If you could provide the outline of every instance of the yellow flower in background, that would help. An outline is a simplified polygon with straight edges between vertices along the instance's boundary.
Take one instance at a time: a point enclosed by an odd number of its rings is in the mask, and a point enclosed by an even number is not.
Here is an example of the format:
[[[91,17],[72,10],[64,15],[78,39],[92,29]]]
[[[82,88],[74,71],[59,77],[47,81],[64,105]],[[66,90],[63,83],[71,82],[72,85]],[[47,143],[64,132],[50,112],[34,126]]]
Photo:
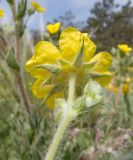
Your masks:
[[[120,50],[126,54],[127,54],[132,51],[132,48],[130,47],[126,44],[119,44],[118,47]]]
[[[118,92],[118,87],[113,85],[113,84],[110,83],[108,86],[108,89],[113,92],[116,93]]]
[[[130,84],[126,83],[122,86],[122,92],[125,93],[129,92],[129,85]]]
[[[4,15],[4,10],[0,9],[0,17],[1,19]]]
[[[47,27],[48,32],[52,34],[54,34],[58,32],[60,30],[61,24],[60,22],[57,22],[53,24],[48,24]]]
[[[75,75],[76,79],[76,94],[77,96],[82,94],[83,89],[90,78],[97,80],[103,87],[108,84],[112,77],[112,73],[108,71],[109,68],[112,62],[112,57],[109,53],[105,52],[100,52],[94,56],[96,50],[96,46],[90,39],[86,33],[81,33],[78,29],[71,27],[67,27],[62,33],[60,37],[59,44],[59,50],[54,45],[49,42],[45,41],[41,41],[35,46],[34,53],[33,57],[27,61],[26,65],[26,69],[31,75],[37,79],[33,85],[32,90],[34,94],[37,98],[44,98],[44,102],[49,106],[47,107],[54,108],[54,98],[64,97],[64,92],[68,86],[67,85],[70,75]]]
[[[131,82],[131,78],[129,77],[127,77],[126,80],[127,83]]]
[[[45,12],[47,10],[44,8],[36,2],[31,2],[33,8],[38,12]]]

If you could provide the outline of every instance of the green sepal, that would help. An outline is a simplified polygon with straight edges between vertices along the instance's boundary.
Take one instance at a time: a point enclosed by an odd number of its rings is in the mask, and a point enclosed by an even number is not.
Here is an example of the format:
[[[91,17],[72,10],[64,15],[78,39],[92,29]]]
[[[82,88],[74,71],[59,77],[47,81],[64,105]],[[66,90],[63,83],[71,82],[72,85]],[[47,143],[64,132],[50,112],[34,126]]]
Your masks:
[[[50,97],[51,96],[60,91],[63,89],[63,84],[61,84],[53,86],[53,88],[42,101],[42,103],[45,103]]]
[[[54,65],[50,64],[40,64],[42,65],[38,65],[33,68],[38,68],[45,69],[54,74],[58,75],[61,71],[62,70],[58,67]]]
[[[94,67],[97,62],[95,61],[96,62],[83,63],[82,67],[84,68],[82,69],[92,69],[90,68]]]
[[[17,71],[18,73],[20,71],[20,67],[17,62],[15,56],[15,54],[13,48],[9,51],[7,58],[7,63],[9,67]]]
[[[103,73],[92,71],[93,72],[88,72],[87,76],[91,78],[95,78],[93,79],[100,78],[110,76],[112,76],[112,74],[108,73]]]
[[[41,86],[48,85],[52,83],[52,77],[48,78],[48,79],[43,81],[41,85]]]
[[[70,65],[70,63],[68,61],[59,59],[58,61],[61,66],[64,67]]]
[[[76,67],[80,67],[83,61],[83,53],[84,43],[84,39],[82,42],[82,46],[79,53],[77,55],[74,60],[73,65]]]

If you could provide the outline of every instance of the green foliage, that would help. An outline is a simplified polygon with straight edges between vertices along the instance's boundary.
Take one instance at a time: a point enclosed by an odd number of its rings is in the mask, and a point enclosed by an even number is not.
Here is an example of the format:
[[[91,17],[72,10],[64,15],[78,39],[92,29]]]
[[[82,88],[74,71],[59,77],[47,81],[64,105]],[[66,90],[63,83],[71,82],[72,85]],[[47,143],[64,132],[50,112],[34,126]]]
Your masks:
[[[101,50],[105,50],[110,51],[110,49],[120,43],[125,43],[125,42],[130,45],[132,45],[133,29],[132,16],[133,18],[133,7],[130,1],[129,1],[125,4],[122,6],[121,6],[114,0],[103,0],[99,2],[96,2],[92,10],[91,11],[91,16],[88,17],[87,24],[83,29],[83,31],[90,33],[92,32],[94,40],[98,45],[99,43],[98,49]]]
[[[16,61],[15,54],[14,55],[14,51],[15,50],[11,49],[8,54],[7,59],[7,63],[9,67],[17,71],[18,73],[20,69],[20,68]]]

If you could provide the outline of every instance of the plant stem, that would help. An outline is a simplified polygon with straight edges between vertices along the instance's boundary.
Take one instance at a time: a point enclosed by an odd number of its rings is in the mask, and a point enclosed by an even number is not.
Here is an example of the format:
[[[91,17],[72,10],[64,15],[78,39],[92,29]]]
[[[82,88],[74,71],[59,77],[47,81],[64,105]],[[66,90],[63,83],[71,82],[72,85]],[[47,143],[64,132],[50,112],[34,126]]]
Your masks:
[[[65,110],[64,116],[59,125],[56,133],[54,136],[52,143],[49,148],[47,153],[46,158],[43,159],[45,160],[53,160],[56,154],[58,148],[63,138],[65,132],[71,121],[74,120],[74,119],[76,116],[74,112],[72,112],[72,106],[74,97],[75,89],[75,76],[71,76],[69,80],[69,87],[68,94],[67,107],[66,105],[67,109],[68,110]]]
[[[128,114],[131,115],[132,114],[131,110],[131,106],[128,98],[128,93],[124,93],[124,99],[125,101]]]
[[[69,80],[69,86],[68,97],[68,101],[67,102],[69,103],[67,104],[71,106],[73,102],[74,98],[75,88],[75,77],[76,76],[72,75]]]
[[[47,154],[45,160],[53,160],[54,158],[60,143],[63,138],[63,136],[65,132],[65,131],[69,125],[71,121],[72,120],[70,116],[66,116],[62,121],[58,128],[56,133],[53,139],[51,146],[50,146]]]
[[[20,47],[20,37],[21,39],[20,34],[20,27],[22,26],[20,26],[18,21],[17,18],[15,4],[11,6],[12,11],[13,15],[14,24],[15,30],[15,49],[16,59],[19,64],[20,60],[20,54],[21,56]],[[20,69],[20,73],[18,73],[16,77],[19,89],[23,100],[26,112],[30,115],[31,114],[30,109],[30,107],[27,95],[26,94],[25,89],[23,83],[22,77],[21,75],[21,71]]]

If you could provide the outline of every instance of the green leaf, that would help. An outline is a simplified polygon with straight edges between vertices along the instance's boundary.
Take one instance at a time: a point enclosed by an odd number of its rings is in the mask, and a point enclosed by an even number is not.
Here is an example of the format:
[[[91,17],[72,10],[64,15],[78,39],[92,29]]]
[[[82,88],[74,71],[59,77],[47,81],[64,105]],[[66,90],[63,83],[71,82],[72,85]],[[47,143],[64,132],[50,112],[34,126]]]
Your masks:
[[[98,82],[94,81],[90,79],[88,83],[86,85],[84,89],[84,94],[91,97],[94,95],[100,95],[102,91],[102,89]]]
[[[76,111],[77,111],[78,115],[82,114],[83,111],[84,113],[86,106],[86,96],[81,96],[83,97],[80,97],[76,100],[74,102],[72,106],[72,109]]]
[[[61,69],[54,65],[50,64],[41,64],[43,65],[39,65],[35,66],[35,68],[39,68],[48,70],[48,71],[57,75],[58,74],[61,72]]]
[[[15,54],[13,48],[9,51],[7,58],[7,62],[9,67],[19,72],[20,70],[19,64],[18,66],[15,56]]]
[[[67,106],[65,99],[56,99],[55,102],[55,108],[54,111],[55,119],[58,123],[62,118],[64,113],[64,111]]]

